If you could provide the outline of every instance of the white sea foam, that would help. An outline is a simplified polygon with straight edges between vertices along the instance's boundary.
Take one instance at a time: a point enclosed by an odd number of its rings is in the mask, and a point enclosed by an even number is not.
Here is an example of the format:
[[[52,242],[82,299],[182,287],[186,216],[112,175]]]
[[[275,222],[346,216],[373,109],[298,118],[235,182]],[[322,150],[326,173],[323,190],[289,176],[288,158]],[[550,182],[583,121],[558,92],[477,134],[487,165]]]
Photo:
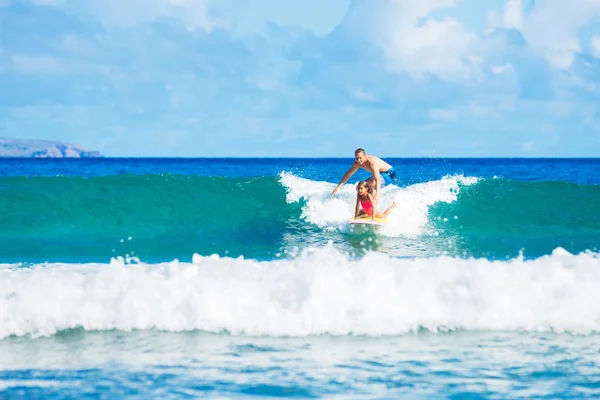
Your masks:
[[[417,184],[402,188],[392,185],[387,186],[382,189],[379,211],[383,211],[395,201],[398,206],[388,215],[388,223],[379,232],[384,235],[413,237],[424,233],[428,220],[429,207],[438,202],[450,203],[456,201],[461,185],[471,185],[477,182],[478,178],[459,175],[445,177],[440,180]],[[280,180],[287,190],[287,202],[297,202],[304,198],[306,202],[302,216],[309,222],[324,228],[338,229],[344,231],[349,229],[349,219],[354,215],[356,200],[356,190],[354,185],[347,184],[343,186],[335,197],[331,198],[330,194],[336,185],[330,183],[314,181],[297,177],[292,174],[283,172],[280,176]]]
[[[204,257],[195,255],[192,263],[127,264],[120,258],[108,264],[41,264],[26,268],[16,267],[0,269],[0,338],[16,335],[51,335],[58,331],[81,327],[87,330],[110,330],[157,329],[169,331],[198,330],[250,335],[297,336],[326,334],[341,335],[395,335],[422,329],[437,331],[460,329],[469,330],[550,331],[586,334],[600,332],[600,256],[595,253],[570,254],[562,249],[535,260],[514,259],[506,261],[491,261],[483,259],[460,259],[447,257],[402,259],[371,252],[359,260],[350,259],[330,246],[306,250],[296,258],[261,262],[239,258]]]

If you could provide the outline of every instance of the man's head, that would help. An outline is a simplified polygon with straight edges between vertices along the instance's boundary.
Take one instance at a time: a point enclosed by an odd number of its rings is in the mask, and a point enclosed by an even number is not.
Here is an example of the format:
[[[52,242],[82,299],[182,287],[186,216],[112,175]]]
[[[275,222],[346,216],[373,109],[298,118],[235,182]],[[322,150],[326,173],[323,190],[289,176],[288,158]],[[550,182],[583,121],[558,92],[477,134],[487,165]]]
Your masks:
[[[358,163],[358,164],[362,165],[366,160],[366,154],[364,149],[360,148],[359,148],[355,150],[355,158]]]

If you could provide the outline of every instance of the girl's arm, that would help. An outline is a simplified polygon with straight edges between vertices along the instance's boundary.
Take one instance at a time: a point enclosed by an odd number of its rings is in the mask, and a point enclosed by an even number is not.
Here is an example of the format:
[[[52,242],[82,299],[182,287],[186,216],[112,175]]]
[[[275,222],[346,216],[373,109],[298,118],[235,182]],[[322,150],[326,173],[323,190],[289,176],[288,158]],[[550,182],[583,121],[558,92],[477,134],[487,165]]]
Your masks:
[[[355,217],[353,218],[357,218],[358,216],[358,215],[360,208],[359,199],[359,195],[357,194],[355,210]]]
[[[368,196],[373,208],[372,220],[374,220],[376,215],[377,215],[377,202],[370,193],[367,193]]]

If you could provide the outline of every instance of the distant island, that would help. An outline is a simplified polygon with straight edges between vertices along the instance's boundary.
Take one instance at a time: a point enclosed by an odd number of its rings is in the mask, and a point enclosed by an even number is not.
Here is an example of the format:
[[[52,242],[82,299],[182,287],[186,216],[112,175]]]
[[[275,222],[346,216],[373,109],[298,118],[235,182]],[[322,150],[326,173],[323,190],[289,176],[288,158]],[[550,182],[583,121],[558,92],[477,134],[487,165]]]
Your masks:
[[[103,157],[98,151],[90,151],[86,148],[81,146],[67,143],[45,140],[0,138],[0,157],[22,157],[45,158],[80,158]]]

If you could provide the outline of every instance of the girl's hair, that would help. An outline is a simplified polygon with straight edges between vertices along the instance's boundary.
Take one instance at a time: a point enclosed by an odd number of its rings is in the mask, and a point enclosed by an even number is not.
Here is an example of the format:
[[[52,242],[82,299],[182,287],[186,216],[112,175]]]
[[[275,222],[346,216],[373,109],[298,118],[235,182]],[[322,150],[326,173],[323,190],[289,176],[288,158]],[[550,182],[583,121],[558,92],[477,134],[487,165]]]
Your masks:
[[[365,180],[358,182],[357,186],[357,190],[362,187],[366,187],[367,188],[367,192],[371,194],[371,195],[373,194],[373,190]]]

